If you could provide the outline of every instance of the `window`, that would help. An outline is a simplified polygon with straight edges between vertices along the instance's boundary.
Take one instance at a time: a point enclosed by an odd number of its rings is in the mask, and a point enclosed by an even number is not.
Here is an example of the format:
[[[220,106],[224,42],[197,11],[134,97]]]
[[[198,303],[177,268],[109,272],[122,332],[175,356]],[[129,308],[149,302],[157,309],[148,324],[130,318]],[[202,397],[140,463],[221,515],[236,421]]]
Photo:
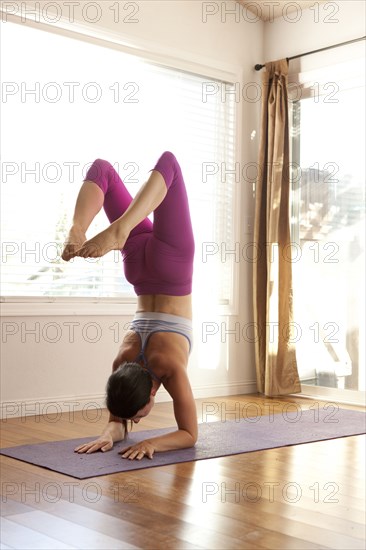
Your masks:
[[[229,261],[221,262],[212,243],[234,242],[232,217],[234,181],[228,169],[234,165],[235,131],[235,103],[233,94],[228,93],[222,98],[220,87],[233,88],[233,84],[215,81],[206,77],[163,67],[112,48],[9,22],[2,25],[2,181],[2,294],[7,302],[16,297],[112,297],[120,298],[133,296],[133,289],[124,278],[120,253],[113,252],[98,260],[76,258],[68,264],[61,260],[62,245],[70,225],[76,196],[90,164],[97,158],[103,158],[112,163],[133,196],[148,177],[148,173],[164,150],[172,150],[181,164],[189,196],[196,243],[195,283],[203,294],[223,304],[228,304],[232,294],[233,266]],[[89,238],[108,225],[108,220],[102,211],[86,234]],[[227,172],[223,179],[220,167],[225,160]],[[207,254],[216,255],[215,262],[207,262]],[[18,44],[27,44],[27,48],[20,48]]]
[[[342,54],[337,49],[327,54],[333,56],[329,62],[318,59],[318,68],[311,67],[312,60],[306,60],[307,66],[292,76],[293,101],[292,106],[292,214],[294,301],[299,373],[303,384],[323,388],[336,388],[340,390],[360,390],[364,388],[365,376],[364,345],[365,325],[364,313],[365,243],[365,167],[364,162],[365,140],[365,65],[362,43],[352,50],[345,48]]]

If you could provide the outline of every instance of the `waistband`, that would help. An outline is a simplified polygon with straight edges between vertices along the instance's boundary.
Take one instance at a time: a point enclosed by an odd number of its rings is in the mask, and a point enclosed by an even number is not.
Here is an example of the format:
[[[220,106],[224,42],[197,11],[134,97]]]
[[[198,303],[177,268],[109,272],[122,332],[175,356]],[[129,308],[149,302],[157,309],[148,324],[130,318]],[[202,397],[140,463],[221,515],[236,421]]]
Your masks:
[[[192,343],[192,320],[181,316],[158,312],[137,312],[131,324],[131,329],[136,331],[142,333],[143,337],[142,339],[144,344],[145,339],[154,332],[175,332],[181,334],[187,338],[189,342],[191,351]]]
[[[188,318],[183,317],[171,314],[159,312],[136,312],[134,318],[135,319],[142,319],[155,320],[180,323],[188,327],[192,328],[192,320]]]

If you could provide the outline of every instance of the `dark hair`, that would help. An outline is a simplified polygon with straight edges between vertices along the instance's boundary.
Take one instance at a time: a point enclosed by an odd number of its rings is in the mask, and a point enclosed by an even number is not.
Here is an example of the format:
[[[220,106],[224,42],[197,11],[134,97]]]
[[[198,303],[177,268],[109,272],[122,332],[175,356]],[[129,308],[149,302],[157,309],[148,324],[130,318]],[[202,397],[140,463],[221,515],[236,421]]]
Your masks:
[[[141,367],[138,363],[130,362],[125,362],[120,365],[117,370],[111,374],[107,382],[106,391],[106,405],[109,411],[115,416],[124,419],[128,419],[132,417],[149,402],[152,385],[152,378],[149,372]]]

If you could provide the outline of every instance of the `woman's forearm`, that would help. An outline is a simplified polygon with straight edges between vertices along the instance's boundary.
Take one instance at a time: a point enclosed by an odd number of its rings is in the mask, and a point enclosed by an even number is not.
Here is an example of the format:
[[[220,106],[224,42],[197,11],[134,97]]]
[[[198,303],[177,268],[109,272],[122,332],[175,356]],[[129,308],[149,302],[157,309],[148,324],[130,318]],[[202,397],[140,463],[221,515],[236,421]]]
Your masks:
[[[179,430],[160,436],[145,440],[153,445],[155,452],[162,452],[166,451],[182,449],[192,447],[196,444],[196,439],[188,432],[184,430]]]

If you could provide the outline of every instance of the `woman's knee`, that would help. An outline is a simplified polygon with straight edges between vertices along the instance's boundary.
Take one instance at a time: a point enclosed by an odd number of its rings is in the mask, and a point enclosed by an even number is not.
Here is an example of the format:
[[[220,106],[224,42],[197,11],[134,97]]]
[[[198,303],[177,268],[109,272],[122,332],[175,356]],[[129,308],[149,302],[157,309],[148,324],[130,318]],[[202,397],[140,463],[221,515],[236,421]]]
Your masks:
[[[107,160],[97,158],[92,164],[88,170],[85,179],[86,180],[95,182],[102,190],[105,195],[108,189],[113,168],[111,164]]]
[[[168,151],[164,151],[159,160],[163,161],[163,162],[168,164],[175,165],[177,162],[177,160],[175,156],[172,152]]]

